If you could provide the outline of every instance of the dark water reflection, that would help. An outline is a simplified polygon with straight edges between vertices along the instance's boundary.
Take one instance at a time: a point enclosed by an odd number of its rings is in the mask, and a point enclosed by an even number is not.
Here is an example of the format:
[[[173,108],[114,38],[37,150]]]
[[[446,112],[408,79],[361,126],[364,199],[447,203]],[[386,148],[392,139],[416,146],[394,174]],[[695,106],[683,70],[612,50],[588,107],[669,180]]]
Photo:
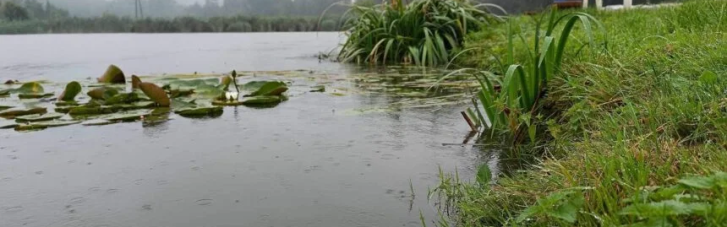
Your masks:
[[[438,166],[451,173],[457,168],[464,177],[470,176],[478,163],[497,159],[470,147],[446,147],[441,144],[462,141],[469,130],[459,114],[464,105],[405,109],[375,113],[351,114],[345,110],[374,105],[385,105],[398,99],[384,94],[353,93],[341,97],[320,93],[309,93],[296,96],[274,108],[259,109],[228,107],[220,118],[190,119],[173,116],[169,122],[145,127],[139,122],[93,127],[77,125],[29,133],[0,130],[0,226],[178,226],[419,226],[419,209],[430,219],[436,218],[435,208],[426,201],[427,189],[436,186]],[[0,36],[0,49],[14,51],[23,55],[0,53],[0,79],[48,79],[58,81],[81,79],[97,74],[109,63],[116,63],[129,71],[141,74],[162,72],[225,71],[232,68],[250,70],[307,69],[340,73],[352,70],[333,63],[319,63],[313,54],[333,48],[340,37],[334,33],[311,34],[294,34],[112,35],[82,35]],[[410,179],[417,198],[411,201]]]

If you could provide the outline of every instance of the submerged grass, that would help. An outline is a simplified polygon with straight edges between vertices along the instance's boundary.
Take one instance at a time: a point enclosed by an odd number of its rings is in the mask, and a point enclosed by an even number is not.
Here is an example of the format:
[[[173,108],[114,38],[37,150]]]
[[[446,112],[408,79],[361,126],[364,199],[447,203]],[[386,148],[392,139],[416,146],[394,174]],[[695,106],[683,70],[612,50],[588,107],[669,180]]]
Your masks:
[[[452,209],[451,222],[461,226],[723,226],[727,216],[727,185],[723,171],[727,170],[727,81],[724,77],[727,73],[727,1],[715,0],[688,1],[681,6],[608,12],[589,11],[608,30],[608,39],[599,33],[594,35],[596,40],[608,40],[608,48],[583,48],[589,38],[585,28],[577,27],[569,36],[573,40],[564,46],[562,65],[545,86],[549,93],[542,98],[540,117],[531,123],[539,126],[533,141],[526,141],[502,155],[523,160],[534,160],[522,165],[523,169],[498,178],[496,185],[484,187],[479,183],[455,183],[457,177],[442,173],[442,183],[436,190],[446,202],[445,207]],[[511,25],[502,25],[470,36],[464,47],[474,49],[459,64],[476,65],[496,75],[507,75],[509,70],[502,69],[500,57],[512,52],[515,63],[532,64],[533,58],[534,41],[543,31],[537,28],[536,18],[522,16],[512,18]],[[511,51],[508,47],[508,29],[516,38]]]

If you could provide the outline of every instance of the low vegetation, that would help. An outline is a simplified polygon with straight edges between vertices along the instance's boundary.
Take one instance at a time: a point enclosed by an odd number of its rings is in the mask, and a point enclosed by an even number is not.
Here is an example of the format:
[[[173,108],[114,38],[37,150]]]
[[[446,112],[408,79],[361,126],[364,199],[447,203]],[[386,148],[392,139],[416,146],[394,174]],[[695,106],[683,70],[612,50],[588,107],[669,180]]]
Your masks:
[[[506,117],[506,126],[498,129],[511,147],[502,151],[504,173],[490,181],[488,167],[481,167],[476,182],[462,182],[455,176],[443,174],[441,184],[432,192],[441,196],[443,213],[453,211],[436,224],[444,226],[723,226],[727,215],[725,172],[727,168],[727,105],[726,98],[727,50],[725,41],[727,28],[727,0],[697,0],[675,6],[617,11],[565,11],[532,16],[514,16],[508,22],[468,36],[464,47],[470,51],[459,58],[458,65],[477,66],[480,76],[484,88],[477,102],[484,118],[496,123],[496,117]],[[579,23],[569,35],[563,33],[571,24],[566,21],[573,18]],[[522,130],[527,139],[516,139],[518,132]],[[549,18],[565,18],[552,24]],[[482,95],[495,101],[482,101]],[[562,64],[555,56],[562,54]],[[598,29],[599,22],[605,31]]]
[[[348,17],[342,28],[348,32],[348,39],[342,47],[338,57],[342,62],[351,62],[377,64],[413,63],[417,65],[428,66],[442,65],[447,64],[454,55],[454,50],[461,46],[467,33],[487,26],[496,19],[484,9],[487,5],[472,5],[469,1],[457,0],[417,0],[405,5],[401,0],[393,0],[379,5],[353,5],[347,13]]]

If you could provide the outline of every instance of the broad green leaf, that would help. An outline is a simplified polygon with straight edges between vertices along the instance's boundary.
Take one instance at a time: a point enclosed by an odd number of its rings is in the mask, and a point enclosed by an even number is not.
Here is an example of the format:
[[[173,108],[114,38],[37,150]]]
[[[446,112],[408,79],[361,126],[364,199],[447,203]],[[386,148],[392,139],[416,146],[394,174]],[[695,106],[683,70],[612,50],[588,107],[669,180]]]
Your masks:
[[[99,87],[101,88],[97,88],[90,90],[92,91],[87,92],[87,95],[93,99],[102,100],[104,100],[113,96],[119,93],[118,89],[106,87]]]
[[[107,69],[105,73],[99,78],[97,79],[99,83],[123,84],[126,82],[124,74],[122,70],[116,66],[114,65],[110,65]]]
[[[142,82],[139,86],[140,86],[140,88],[149,98],[160,106],[165,107],[169,107],[171,103],[170,99],[167,95],[165,91],[161,88],[155,85],[156,84]]]
[[[248,95],[246,96],[276,96],[280,95],[286,91],[288,90],[288,89],[287,85],[283,82],[277,81],[271,81],[264,84],[260,87],[260,88]]]
[[[64,114],[54,113],[47,113],[45,114],[36,114],[21,116],[16,117],[15,120],[18,122],[29,122],[44,121],[56,119],[60,118],[64,116]]]
[[[14,90],[15,93],[25,94],[38,93],[44,93],[44,89],[42,85],[41,87],[41,84],[37,82],[27,82],[29,83],[24,83],[21,87]]]
[[[0,111],[0,117],[7,118],[14,118],[18,116],[21,116],[35,114],[42,114],[47,113],[47,109],[45,108],[27,108],[29,109],[23,108],[12,108],[6,110]]]
[[[71,81],[73,82],[68,83],[65,88],[64,90],[58,98],[58,100],[65,101],[73,101],[77,95],[81,92],[82,89],[81,84],[75,81]]]

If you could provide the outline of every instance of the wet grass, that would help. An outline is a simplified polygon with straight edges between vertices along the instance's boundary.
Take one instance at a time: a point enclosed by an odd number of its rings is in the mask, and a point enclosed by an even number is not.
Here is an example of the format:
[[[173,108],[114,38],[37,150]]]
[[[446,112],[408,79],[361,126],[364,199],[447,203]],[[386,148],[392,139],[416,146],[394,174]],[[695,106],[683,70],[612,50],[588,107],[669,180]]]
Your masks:
[[[484,187],[480,184],[458,181],[458,176],[442,173],[442,184],[434,191],[442,196],[444,210],[451,210],[448,221],[439,221],[440,225],[479,226],[722,226],[727,215],[724,172],[727,168],[727,104],[726,100],[727,48],[727,1],[703,0],[686,2],[683,6],[608,12],[588,12],[604,25],[608,35],[597,33],[594,39],[609,42],[596,48],[584,48],[589,35],[578,26],[570,36],[573,41],[565,45],[562,66],[547,83],[548,94],[543,97],[541,110],[532,124],[539,126],[532,141],[523,141],[503,156],[521,160],[521,169],[499,177],[495,185]],[[475,65],[496,75],[506,75],[501,58],[511,51],[515,63],[526,64],[532,61],[533,44],[538,30],[534,29],[536,17],[521,16],[512,18],[512,26],[501,26],[471,35],[464,47],[474,49],[461,59],[459,65]],[[508,50],[508,31],[517,35],[512,50]]]
[[[348,38],[341,48],[338,58],[344,62],[351,62],[375,64],[384,64],[411,63],[424,66],[444,65],[448,63],[454,55],[453,51],[461,46],[466,34],[471,31],[475,31],[487,26],[495,19],[484,9],[485,5],[473,5],[469,1],[457,0],[417,0],[407,4],[399,0],[392,0],[380,5],[367,6],[363,5],[353,5],[347,13],[348,17],[344,24],[344,28],[348,33]]]

